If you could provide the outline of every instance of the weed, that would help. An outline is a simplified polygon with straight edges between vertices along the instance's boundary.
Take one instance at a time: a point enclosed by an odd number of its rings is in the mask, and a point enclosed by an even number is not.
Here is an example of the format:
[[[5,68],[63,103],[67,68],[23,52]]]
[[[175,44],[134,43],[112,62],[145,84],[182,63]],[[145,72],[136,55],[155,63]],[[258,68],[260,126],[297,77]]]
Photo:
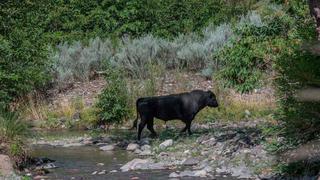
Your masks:
[[[13,141],[16,139],[20,139],[18,138],[23,137],[28,134],[28,131],[26,123],[22,121],[22,120],[18,113],[14,112],[4,111],[6,110],[0,110],[0,138],[6,141]]]

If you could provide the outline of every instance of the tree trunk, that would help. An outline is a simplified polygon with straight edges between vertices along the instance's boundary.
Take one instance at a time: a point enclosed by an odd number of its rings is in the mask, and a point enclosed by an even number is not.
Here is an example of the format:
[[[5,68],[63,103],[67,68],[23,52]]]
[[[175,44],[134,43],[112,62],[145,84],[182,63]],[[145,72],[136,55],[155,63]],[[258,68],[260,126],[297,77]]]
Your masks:
[[[315,18],[317,27],[316,29],[318,36],[318,40],[320,40],[320,0],[309,0],[309,7],[311,16]]]

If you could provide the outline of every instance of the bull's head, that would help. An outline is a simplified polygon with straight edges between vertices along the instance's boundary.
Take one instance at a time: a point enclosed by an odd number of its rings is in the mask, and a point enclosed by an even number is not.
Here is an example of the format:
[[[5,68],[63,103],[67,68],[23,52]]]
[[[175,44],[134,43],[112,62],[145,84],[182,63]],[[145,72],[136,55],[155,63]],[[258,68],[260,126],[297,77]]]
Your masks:
[[[212,91],[207,91],[206,94],[207,92],[207,96],[206,103],[207,101],[207,106],[212,107],[218,107],[218,103],[215,95]]]

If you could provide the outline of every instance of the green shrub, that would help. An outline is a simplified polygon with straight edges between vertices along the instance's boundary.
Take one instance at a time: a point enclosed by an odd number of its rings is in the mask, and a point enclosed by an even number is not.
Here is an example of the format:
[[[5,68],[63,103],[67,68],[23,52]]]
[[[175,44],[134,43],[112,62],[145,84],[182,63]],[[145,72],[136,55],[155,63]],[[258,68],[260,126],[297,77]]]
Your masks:
[[[299,139],[301,143],[315,138],[320,134],[320,102],[304,102],[296,100],[296,94],[297,90],[307,87],[314,84],[319,84],[320,74],[320,69],[319,56],[311,54],[310,52],[304,52],[297,48],[292,54],[284,57],[276,63],[279,74],[276,80],[278,96],[280,97],[280,106],[278,116],[278,118],[284,122],[284,126],[287,134],[289,138]]]
[[[36,88],[43,86],[49,79],[47,68],[49,66],[46,51],[47,53],[46,46],[41,37],[42,31],[32,24],[37,21],[37,17],[33,13],[32,7],[28,6],[28,3],[24,3],[8,1],[5,3],[1,3],[0,16],[0,21],[2,22],[0,25],[0,107],[6,106],[15,98],[25,94]],[[34,20],[29,20],[28,18],[33,19]]]
[[[291,30],[293,23],[293,18],[281,11],[276,10],[277,13],[263,17],[263,21],[259,20],[259,16],[255,13],[248,14],[247,17],[248,20],[242,19],[240,21],[235,27],[235,37],[232,43],[219,52],[216,57],[221,61],[221,68],[217,75],[223,82],[226,87],[231,87],[242,93],[251,91],[260,86],[263,75],[272,72],[272,65],[278,58],[282,56],[282,48],[285,48],[288,37],[286,37],[295,33],[291,32],[287,29]]]
[[[97,113],[98,117],[100,120],[99,124],[119,124],[126,118],[127,118],[129,112],[128,105],[128,93],[125,80],[123,78],[120,70],[109,68],[106,70],[106,74],[105,77],[107,81],[107,85],[106,86],[98,97],[98,101],[96,105],[97,109]]]
[[[14,112],[10,112],[2,109],[0,111],[0,138],[2,143],[4,143],[5,147],[5,151],[10,155],[14,162],[16,167],[20,167],[21,166],[26,162],[26,158],[28,155],[25,142],[26,135],[28,135],[28,131],[26,123],[21,120],[18,113]]]
[[[5,141],[15,141],[15,140],[25,136],[27,134],[28,130],[26,125],[25,122],[23,122],[19,116],[19,114],[15,112],[11,112],[4,110],[0,110],[0,139],[2,139]]]

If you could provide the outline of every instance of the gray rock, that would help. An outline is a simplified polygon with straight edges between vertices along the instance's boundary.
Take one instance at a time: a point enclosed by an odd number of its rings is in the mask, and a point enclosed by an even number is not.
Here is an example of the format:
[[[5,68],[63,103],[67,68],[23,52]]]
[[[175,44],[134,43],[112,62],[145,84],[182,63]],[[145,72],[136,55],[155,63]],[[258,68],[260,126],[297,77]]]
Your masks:
[[[0,155],[0,174],[4,176],[8,176],[12,174],[14,174],[13,164],[12,163],[9,157],[9,156],[1,154]]]
[[[253,178],[253,172],[244,165],[242,166],[238,166],[230,168],[231,174],[233,176],[238,177],[236,178],[246,179]]]
[[[134,160],[130,161],[120,168],[122,172],[126,172],[130,170],[134,170],[135,169],[137,165],[141,164],[145,164],[150,162],[150,160],[148,159],[132,159]]]
[[[92,145],[93,143],[91,140],[87,139],[86,141],[85,139],[82,143],[85,145]]]
[[[97,173],[100,175],[106,174],[106,170],[101,170],[103,171]]]
[[[51,169],[58,168],[58,166],[57,166],[53,163],[48,163],[42,166],[43,169]]]
[[[151,148],[151,146],[149,145],[143,145],[141,148],[142,151],[146,150],[150,150]]]
[[[215,146],[217,142],[215,138],[213,137],[209,139],[201,142],[201,144],[203,144],[209,146]]]
[[[129,151],[134,151],[140,147],[138,144],[134,143],[130,143],[127,147],[126,150]]]
[[[173,145],[173,140],[171,139],[167,139],[169,140],[166,140],[159,145],[160,149],[163,149]]]
[[[219,168],[216,168],[216,172],[220,174],[223,173],[229,173],[228,169],[226,168],[228,167],[223,166]]]
[[[78,142],[76,143],[69,143],[61,145],[64,147],[77,147],[82,146],[85,144]]]
[[[99,148],[99,149],[103,151],[111,151],[115,149],[115,145],[106,145]]]
[[[143,150],[139,155],[144,156],[148,156],[152,155],[152,153],[150,149],[145,149],[147,150]]]
[[[97,166],[104,166],[104,163],[97,163]]]
[[[154,163],[154,161],[150,159],[133,159],[133,160],[129,162],[120,168],[122,172],[126,172],[132,170],[140,170],[157,169],[166,169],[165,165],[162,163]]]
[[[142,151],[139,149],[137,149],[133,152],[136,154],[140,154]]]
[[[142,140],[141,138],[140,144],[143,145],[149,145],[150,143],[150,142],[149,138],[143,138]]]
[[[199,160],[195,158],[191,158],[193,157],[189,158],[188,158],[184,161],[183,161],[182,165],[188,166],[192,166],[198,164],[199,162]]]
[[[92,174],[92,175],[96,175],[98,172],[99,171],[94,171]]]
[[[176,178],[189,176],[190,177],[207,177],[208,175],[207,171],[205,170],[199,170],[193,171],[188,170],[184,171],[180,173],[178,173],[174,172],[169,175],[169,178]]]
[[[111,170],[110,173],[115,173],[119,171],[116,170]]]
[[[169,178],[177,178],[181,176],[177,173],[175,172],[171,172],[173,173],[170,173]]]

